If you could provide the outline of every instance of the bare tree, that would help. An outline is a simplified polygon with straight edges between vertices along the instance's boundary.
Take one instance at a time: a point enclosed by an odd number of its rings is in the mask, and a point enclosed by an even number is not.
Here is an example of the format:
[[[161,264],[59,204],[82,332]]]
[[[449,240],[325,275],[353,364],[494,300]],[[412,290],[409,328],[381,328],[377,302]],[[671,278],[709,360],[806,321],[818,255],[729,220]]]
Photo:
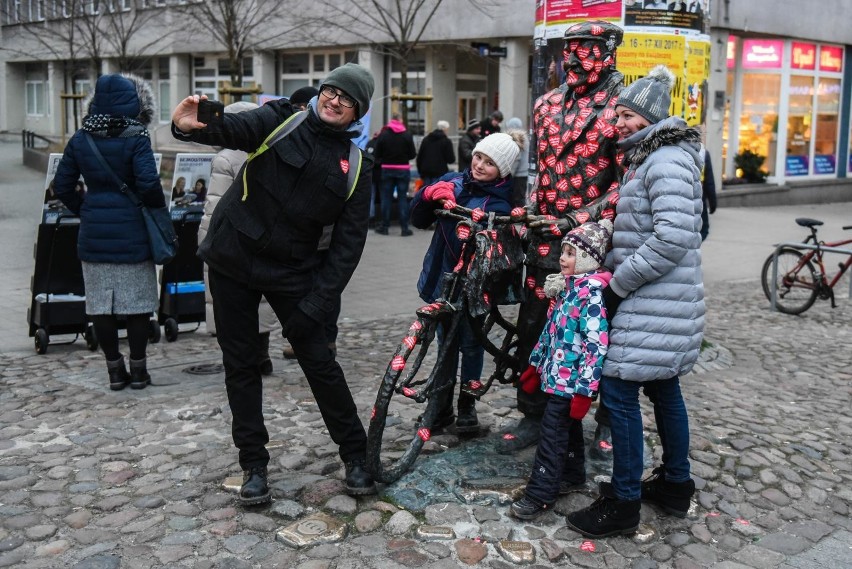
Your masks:
[[[400,93],[408,93],[408,79],[409,63],[444,0],[367,0],[348,4],[345,13],[345,18],[341,19],[339,10],[328,9],[322,25],[319,29],[331,32],[323,38],[326,43],[337,43],[341,31],[347,36],[368,45],[376,52],[390,57],[397,62],[400,73]],[[488,15],[488,7],[496,3],[492,0],[469,0],[469,7],[484,17]],[[405,114],[402,119],[407,122]]]
[[[285,9],[286,3],[266,0],[211,0],[174,8],[187,16],[185,24],[189,30],[199,29],[204,31],[225,50],[229,64],[231,85],[235,87],[242,87],[245,73],[244,63],[246,55],[255,50],[261,50],[273,45],[279,49],[289,38],[306,37],[308,33],[307,28],[312,18],[298,15],[294,10]]]

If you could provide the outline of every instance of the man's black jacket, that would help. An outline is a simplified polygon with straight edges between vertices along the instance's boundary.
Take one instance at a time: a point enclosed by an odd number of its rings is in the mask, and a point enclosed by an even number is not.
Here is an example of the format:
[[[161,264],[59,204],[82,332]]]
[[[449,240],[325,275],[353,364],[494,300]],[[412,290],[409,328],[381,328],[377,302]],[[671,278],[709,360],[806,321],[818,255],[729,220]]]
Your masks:
[[[208,234],[197,253],[213,269],[256,290],[285,290],[288,277],[319,269],[313,291],[300,301],[299,308],[315,320],[322,321],[349,281],[361,257],[368,229],[372,159],[364,154],[355,190],[347,201],[347,168],[357,168],[359,164],[348,164],[350,141],[358,133],[331,129],[309,108],[309,117],[291,133],[242,168],[234,183],[221,199],[211,219]],[[184,135],[172,125],[175,138],[251,152],[257,149],[272,130],[294,112],[288,102],[273,101],[251,111],[224,115],[225,122],[222,134],[212,134],[199,130]],[[324,227],[333,224],[335,229],[325,263],[318,267],[317,246]],[[246,192],[242,177],[247,167]]]

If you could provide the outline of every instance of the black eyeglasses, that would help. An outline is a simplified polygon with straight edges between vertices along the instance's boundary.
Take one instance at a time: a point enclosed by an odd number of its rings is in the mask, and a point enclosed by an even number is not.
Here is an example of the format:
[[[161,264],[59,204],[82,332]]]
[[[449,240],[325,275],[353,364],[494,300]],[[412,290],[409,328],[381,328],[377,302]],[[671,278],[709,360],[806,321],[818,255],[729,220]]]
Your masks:
[[[347,108],[354,108],[357,103],[357,101],[351,97],[337,90],[333,87],[325,85],[321,87],[320,92],[322,95],[331,100],[338,98],[341,105]]]

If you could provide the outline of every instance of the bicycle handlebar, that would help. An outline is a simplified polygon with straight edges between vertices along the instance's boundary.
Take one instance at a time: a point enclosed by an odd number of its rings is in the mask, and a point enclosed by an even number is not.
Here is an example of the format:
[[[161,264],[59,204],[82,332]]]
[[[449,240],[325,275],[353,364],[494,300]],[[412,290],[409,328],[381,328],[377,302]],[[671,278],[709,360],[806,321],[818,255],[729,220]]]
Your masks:
[[[485,215],[478,220],[474,220],[474,210],[462,206],[456,205],[450,209],[436,209],[435,214],[440,217],[455,219],[461,221],[474,221],[476,224],[483,220],[487,222],[499,225],[505,225],[525,222],[527,215],[526,209],[522,215],[493,215],[493,213],[483,212]]]

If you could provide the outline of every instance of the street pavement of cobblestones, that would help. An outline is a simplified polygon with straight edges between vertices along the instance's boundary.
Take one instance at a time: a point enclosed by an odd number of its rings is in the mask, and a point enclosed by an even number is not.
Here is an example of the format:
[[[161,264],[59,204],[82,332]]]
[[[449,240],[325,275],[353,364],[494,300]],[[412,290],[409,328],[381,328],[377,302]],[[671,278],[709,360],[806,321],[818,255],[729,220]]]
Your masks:
[[[563,514],[593,501],[595,486],[560,499],[555,509],[532,524],[507,518],[507,500],[532,461],[531,452],[521,454],[507,479],[492,446],[501,428],[517,419],[511,387],[495,386],[478,406],[485,434],[463,442],[449,434],[418,458],[415,470],[439,477],[451,470],[429,469],[432,464],[479,461],[478,474],[456,483],[456,492],[419,510],[399,509],[389,486],[379,497],[351,498],[343,493],[341,465],[297,364],[276,358],[274,375],[266,380],[264,405],[271,438],[270,478],[275,502],[262,509],[243,509],[222,483],[240,473],[229,432],[229,413],[221,375],[192,375],[186,369],[219,362],[215,340],[200,330],[150,347],[149,365],[155,385],[142,391],[109,391],[102,356],[80,345],[54,346],[43,356],[18,352],[0,356],[0,567],[149,568],[159,567],[228,568],[369,569],[480,567],[700,568],[844,568],[852,566],[852,481],[850,395],[852,360],[851,302],[843,294],[836,309],[821,301],[800,318],[771,312],[756,280],[708,285],[707,347],[697,368],[681,381],[690,414],[692,471],[698,488],[689,516],[681,521],[645,504],[638,534],[589,542],[565,527]],[[382,372],[409,319],[344,320],[339,341],[340,358],[365,423]],[[660,450],[647,404],[643,409],[649,446],[658,461]],[[300,537],[311,545],[296,548]]]

